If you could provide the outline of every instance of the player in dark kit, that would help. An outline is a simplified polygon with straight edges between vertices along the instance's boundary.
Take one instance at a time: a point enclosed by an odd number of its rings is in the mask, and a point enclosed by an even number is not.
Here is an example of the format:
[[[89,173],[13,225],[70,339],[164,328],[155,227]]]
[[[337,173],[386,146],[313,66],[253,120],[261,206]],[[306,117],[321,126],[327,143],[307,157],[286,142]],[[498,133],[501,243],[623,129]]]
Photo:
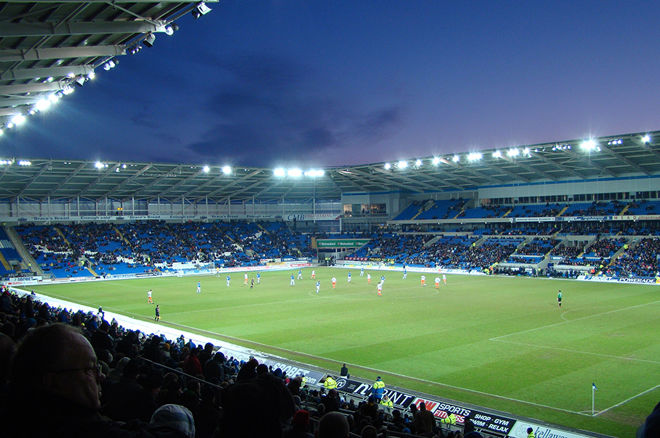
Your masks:
[[[562,301],[562,292],[563,291],[559,290],[557,296],[558,307],[559,306],[561,309]]]
[[[156,305],[155,310],[155,321],[159,321],[160,319],[160,312],[159,305]]]

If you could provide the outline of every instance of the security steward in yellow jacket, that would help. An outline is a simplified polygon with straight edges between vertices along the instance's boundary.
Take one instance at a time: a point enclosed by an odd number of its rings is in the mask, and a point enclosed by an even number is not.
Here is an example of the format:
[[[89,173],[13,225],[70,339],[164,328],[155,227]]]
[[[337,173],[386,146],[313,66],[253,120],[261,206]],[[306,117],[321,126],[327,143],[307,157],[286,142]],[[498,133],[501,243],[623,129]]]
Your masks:
[[[335,389],[337,388],[337,383],[335,379],[331,376],[327,376],[324,383],[324,387],[326,390]]]

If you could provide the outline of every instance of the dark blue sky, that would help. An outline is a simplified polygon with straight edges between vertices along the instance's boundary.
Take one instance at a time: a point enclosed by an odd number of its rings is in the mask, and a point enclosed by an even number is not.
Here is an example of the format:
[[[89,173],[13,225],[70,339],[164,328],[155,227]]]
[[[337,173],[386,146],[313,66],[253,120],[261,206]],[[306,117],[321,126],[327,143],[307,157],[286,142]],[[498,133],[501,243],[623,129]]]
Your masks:
[[[226,0],[210,5],[214,10],[196,21],[186,16],[175,36],[158,35],[153,48],[143,50],[136,56],[122,56],[120,66],[108,72],[99,69],[96,79],[63,100],[49,113],[31,118],[20,130],[0,138],[0,155],[30,158],[93,159],[180,162],[258,166],[292,165],[321,166],[367,163],[481,149],[660,129],[660,1],[479,1],[457,2],[405,0],[326,1],[308,0]]]

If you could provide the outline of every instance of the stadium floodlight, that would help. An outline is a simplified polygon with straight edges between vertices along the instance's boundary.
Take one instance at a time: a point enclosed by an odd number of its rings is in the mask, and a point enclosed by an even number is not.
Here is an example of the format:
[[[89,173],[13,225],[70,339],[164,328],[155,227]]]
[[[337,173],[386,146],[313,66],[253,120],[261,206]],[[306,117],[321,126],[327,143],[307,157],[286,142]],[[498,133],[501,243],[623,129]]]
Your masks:
[[[388,162],[384,164],[384,169],[386,170],[390,170],[392,166],[390,166],[392,165]]]
[[[24,115],[20,114],[18,114],[14,116],[10,119],[12,120],[9,122],[15,126],[19,126],[23,124],[27,119]]]
[[[54,78],[51,76],[49,76],[45,81],[45,82],[50,83],[54,81]]]
[[[57,93],[53,93],[48,96],[48,102],[49,100],[50,104],[54,104],[58,102],[60,98],[60,97]]]
[[[91,80],[95,79],[96,75],[94,71],[91,71],[89,74],[88,72],[87,79]]]
[[[0,165],[10,165],[12,164],[12,160],[4,159],[0,159]]]
[[[282,177],[286,176],[286,170],[283,168],[275,168],[273,172],[274,176],[278,177]]]
[[[208,165],[204,165],[202,169],[204,173],[209,173],[210,171],[210,167]]]
[[[452,157],[452,161],[455,163],[458,163],[460,160],[460,156],[457,154],[456,154]]]
[[[301,177],[303,174],[302,170],[298,168],[292,168],[287,170],[287,176],[297,178]]]
[[[590,152],[594,150],[598,150],[598,146],[597,141],[591,138],[587,140],[585,140],[580,144],[580,148],[586,152]]]
[[[178,24],[174,23],[170,23],[172,24],[169,24],[164,27],[164,31],[168,36],[172,36],[175,32],[179,30],[179,28]]]
[[[501,158],[502,156],[502,155],[501,151],[497,150],[493,152],[492,155],[493,158]]]
[[[483,154],[480,152],[473,152],[468,154],[467,158],[469,162],[472,162],[481,160],[483,158]]]
[[[647,144],[651,142],[651,138],[649,134],[645,134],[641,139],[641,140],[643,144]]]
[[[104,163],[100,162],[101,161],[96,161],[94,165],[96,169],[100,169],[99,170],[104,168],[105,167]]]
[[[74,88],[70,86],[66,86],[61,90],[64,95],[68,95],[72,94],[75,90]]]
[[[0,129],[0,136],[1,138],[4,134],[4,130],[2,129]]]
[[[323,176],[324,174],[324,170],[320,169],[310,169],[304,172],[304,174],[305,176],[314,178]]]
[[[531,155],[531,151],[529,147],[525,147],[522,151],[522,155],[526,157],[530,157]]]
[[[397,167],[400,169],[404,169],[408,167],[408,162],[405,160],[401,160],[397,163]]]
[[[416,159],[414,165],[417,168],[421,167],[423,163],[421,159]]]
[[[67,77],[71,79],[75,77],[75,74],[73,72],[69,72],[67,75]]]
[[[439,157],[433,157],[432,162],[432,163],[434,166],[438,166],[439,165],[441,161]]]
[[[19,160],[18,163],[19,166],[30,166],[32,165],[31,161],[27,160]]]
[[[143,40],[143,45],[150,48],[153,47],[156,37],[152,32],[148,32],[150,33],[147,33]]]
[[[517,148],[512,148],[507,151],[507,156],[512,157],[516,157],[520,154],[520,150]]]
[[[232,168],[228,165],[224,165],[221,169],[222,173],[225,175],[230,175],[232,172]]]
[[[195,9],[192,10],[192,15],[194,19],[197,19],[211,11],[211,8],[207,6],[205,2],[202,1],[196,5]]]

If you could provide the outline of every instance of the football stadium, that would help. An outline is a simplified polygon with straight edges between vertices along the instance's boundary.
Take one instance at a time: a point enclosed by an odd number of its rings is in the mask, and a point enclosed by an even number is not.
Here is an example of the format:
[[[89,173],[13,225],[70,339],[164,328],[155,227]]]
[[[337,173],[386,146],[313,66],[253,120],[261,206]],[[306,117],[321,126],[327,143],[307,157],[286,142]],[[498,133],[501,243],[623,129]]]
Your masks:
[[[0,327],[2,418],[22,418],[22,430],[9,426],[10,436],[277,437],[281,436],[500,437],[634,437],[660,400],[660,131],[648,131],[410,158],[404,160],[308,169],[218,166],[189,163],[72,160],[32,157],[0,157]],[[36,2],[9,2],[2,6],[3,30],[2,68],[0,122],[7,131],[89,80],[95,70],[112,70],[121,56],[152,45],[157,34],[174,32],[177,19],[188,14],[201,19],[216,2],[50,2],[47,12]],[[341,435],[324,435],[324,425],[332,421],[347,428]],[[649,420],[639,436],[655,436]],[[92,396],[76,390],[92,385]]]

